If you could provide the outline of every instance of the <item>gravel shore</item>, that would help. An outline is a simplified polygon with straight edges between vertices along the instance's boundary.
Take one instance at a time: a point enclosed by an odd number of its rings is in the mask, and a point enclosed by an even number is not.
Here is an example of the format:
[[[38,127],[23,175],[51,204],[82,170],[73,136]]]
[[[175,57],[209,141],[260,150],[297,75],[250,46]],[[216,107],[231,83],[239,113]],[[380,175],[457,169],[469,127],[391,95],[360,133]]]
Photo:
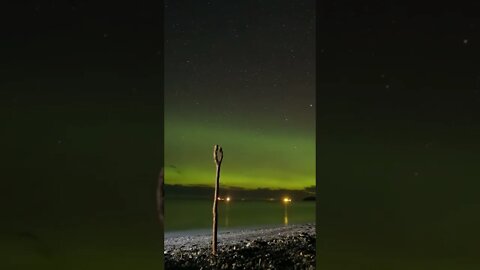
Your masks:
[[[315,224],[303,224],[301,225],[291,225],[282,227],[226,231],[218,233],[218,252],[216,256],[211,255],[211,234],[206,233],[193,235],[183,236],[166,237],[164,250],[165,258],[165,269],[248,269],[315,269]]]

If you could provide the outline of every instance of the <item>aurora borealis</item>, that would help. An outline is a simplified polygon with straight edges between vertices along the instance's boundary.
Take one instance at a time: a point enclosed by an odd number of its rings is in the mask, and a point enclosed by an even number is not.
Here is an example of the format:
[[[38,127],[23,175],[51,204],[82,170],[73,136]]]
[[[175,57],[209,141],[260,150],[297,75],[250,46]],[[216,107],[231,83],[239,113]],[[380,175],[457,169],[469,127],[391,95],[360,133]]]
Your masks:
[[[166,153],[166,174],[168,178],[167,183],[184,184],[188,185],[195,184],[211,184],[213,168],[212,153],[213,146],[216,142],[220,143],[225,150],[225,158],[222,169],[222,181],[224,185],[248,188],[280,188],[301,189],[315,184],[315,137],[307,132],[297,132],[286,129],[271,129],[267,132],[259,132],[235,125],[223,123],[215,124],[200,124],[190,121],[175,120],[165,124],[166,135],[165,139]]]
[[[226,3],[222,1],[211,1],[206,4],[193,1],[168,1],[166,5],[165,50],[165,180],[167,184],[194,185],[213,185],[214,174],[212,154],[214,144],[222,145],[225,155],[222,170],[221,181],[223,185],[245,188],[294,189],[298,190],[315,185],[315,82],[314,1],[301,1],[294,3],[287,1],[244,2]]]

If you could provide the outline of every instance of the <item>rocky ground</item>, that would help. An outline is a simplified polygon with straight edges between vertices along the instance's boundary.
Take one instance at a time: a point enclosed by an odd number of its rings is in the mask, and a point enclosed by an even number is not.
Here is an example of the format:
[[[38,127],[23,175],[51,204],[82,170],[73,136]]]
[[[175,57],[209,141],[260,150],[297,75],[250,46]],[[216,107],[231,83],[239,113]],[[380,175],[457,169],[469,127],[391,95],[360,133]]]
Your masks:
[[[203,234],[187,236],[165,237],[165,269],[290,269],[315,269],[315,227],[312,223],[302,225],[293,225],[282,227],[247,230],[226,231],[218,234],[218,252],[216,256],[211,255],[211,234]]]

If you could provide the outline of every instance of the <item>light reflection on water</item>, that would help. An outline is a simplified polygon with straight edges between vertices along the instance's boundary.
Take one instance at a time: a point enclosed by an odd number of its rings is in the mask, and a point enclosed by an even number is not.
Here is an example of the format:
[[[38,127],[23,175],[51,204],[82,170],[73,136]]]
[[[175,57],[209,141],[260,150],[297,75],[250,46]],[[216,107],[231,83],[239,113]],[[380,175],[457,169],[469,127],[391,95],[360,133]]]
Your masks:
[[[229,227],[230,206],[230,202],[228,202],[224,204],[224,210],[226,210],[222,213],[224,216],[224,225],[225,227]],[[289,224],[288,216],[288,203],[286,203],[285,202],[284,207],[283,223],[285,226]]]
[[[218,209],[219,213],[219,228],[233,228],[266,225],[279,225],[284,226],[294,224],[315,222],[315,203],[298,201],[285,204],[279,201],[242,201],[232,200],[228,202],[222,201],[219,205]],[[165,201],[165,214],[166,232],[195,229],[207,229],[211,228],[212,220],[212,204],[211,200],[173,199]]]
[[[284,225],[288,225],[288,206],[286,203],[284,206],[285,211],[284,209]]]

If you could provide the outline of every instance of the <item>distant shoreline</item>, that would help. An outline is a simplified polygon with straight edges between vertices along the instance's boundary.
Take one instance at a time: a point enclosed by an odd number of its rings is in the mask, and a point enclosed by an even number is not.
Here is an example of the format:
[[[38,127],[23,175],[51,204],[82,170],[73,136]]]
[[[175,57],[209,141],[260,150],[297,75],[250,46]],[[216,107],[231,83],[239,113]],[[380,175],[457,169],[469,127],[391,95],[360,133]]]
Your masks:
[[[236,202],[266,202],[277,203],[282,201],[282,198],[268,198],[270,199],[262,198],[243,198],[239,199],[237,198],[233,201]],[[207,201],[211,201],[213,200],[209,197],[205,197],[185,196],[167,196],[166,195],[165,200],[198,200]],[[294,199],[294,202],[315,202],[316,198],[313,196],[309,196],[299,199]]]
[[[271,268],[276,269],[315,269],[315,225],[311,223],[297,225],[242,228],[220,231],[218,238],[219,255],[213,257],[210,251],[211,231],[201,230],[194,233],[182,233],[166,235],[164,251],[166,269],[267,269]]]

